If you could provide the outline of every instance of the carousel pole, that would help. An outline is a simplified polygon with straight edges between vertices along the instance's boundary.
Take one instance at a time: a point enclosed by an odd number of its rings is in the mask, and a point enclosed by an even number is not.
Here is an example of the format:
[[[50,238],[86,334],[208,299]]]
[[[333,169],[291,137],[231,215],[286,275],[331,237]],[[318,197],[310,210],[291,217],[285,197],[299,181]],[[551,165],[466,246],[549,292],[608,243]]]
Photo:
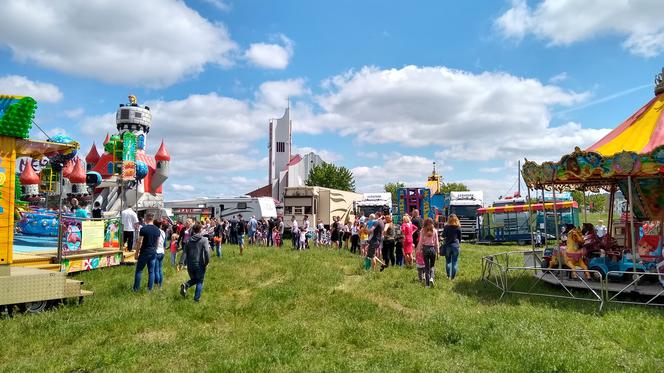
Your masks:
[[[556,239],[556,245],[558,245],[558,265],[559,269],[562,269],[562,265],[563,259],[562,253],[560,249],[560,235],[559,222],[556,203],[556,195],[555,186],[552,187],[553,201],[554,221],[555,225]]]
[[[62,260],[63,255],[62,244],[62,232],[63,228],[62,215],[62,210],[63,190],[64,186],[63,179],[63,170],[61,166],[59,173],[59,188],[58,215],[58,227],[57,252],[57,256],[56,260],[59,265]]]
[[[534,231],[532,221],[532,203],[531,198],[530,187],[526,184],[527,191],[528,205],[528,218],[530,234],[531,238],[531,242],[533,257],[533,265],[535,262],[535,246]],[[537,224],[536,219],[535,221],[535,227]]]
[[[583,207],[584,223],[586,223],[588,222],[587,217],[587,207],[586,192],[585,188],[582,190],[583,194]]]
[[[630,241],[632,256],[633,268],[633,272],[636,272],[636,263],[637,259],[635,250],[636,246],[635,228],[634,224],[633,203],[633,195],[632,178],[631,174],[628,178],[629,210],[630,228]]]
[[[543,185],[541,190],[542,194],[542,204],[544,231],[544,236],[543,243],[545,249],[547,246],[547,235],[548,237],[547,228],[547,213],[546,208],[545,193]]]
[[[612,184],[610,189],[609,206],[608,216],[607,227],[607,235],[611,236],[612,229],[614,216],[615,200],[615,195],[616,191],[615,186],[616,185]]]

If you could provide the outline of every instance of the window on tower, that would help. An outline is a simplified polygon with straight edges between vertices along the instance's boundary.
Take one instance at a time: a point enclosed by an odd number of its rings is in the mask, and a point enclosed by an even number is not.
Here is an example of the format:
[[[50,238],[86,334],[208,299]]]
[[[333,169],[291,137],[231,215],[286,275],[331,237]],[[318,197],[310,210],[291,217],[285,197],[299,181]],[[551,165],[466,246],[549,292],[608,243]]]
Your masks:
[[[276,151],[279,152],[285,152],[285,142],[277,142],[276,145]]]

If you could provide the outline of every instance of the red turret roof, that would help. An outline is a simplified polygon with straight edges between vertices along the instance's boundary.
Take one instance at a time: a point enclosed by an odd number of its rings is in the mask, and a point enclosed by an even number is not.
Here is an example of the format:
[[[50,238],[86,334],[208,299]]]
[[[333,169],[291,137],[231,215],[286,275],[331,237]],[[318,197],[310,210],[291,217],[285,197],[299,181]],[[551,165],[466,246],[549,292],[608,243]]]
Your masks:
[[[69,160],[64,166],[62,170],[62,173],[63,177],[68,178],[73,170],[74,166],[74,162],[73,160]]]
[[[164,141],[162,140],[161,144],[155,156],[155,160],[158,161],[169,161],[171,160],[170,156],[165,147]]]
[[[96,144],[93,142],[92,146],[85,159],[86,163],[91,164],[95,164],[99,161],[100,157],[96,147]]]
[[[110,136],[108,132],[107,132],[106,136],[104,140],[103,145],[104,145],[110,141]]]
[[[73,170],[72,171],[69,177],[70,182],[73,184],[82,184],[86,182],[86,174],[85,169],[83,165],[83,163],[80,158],[77,158],[74,162]]]
[[[39,176],[37,174],[33,169],[29,161],[24,168],[24,169],[21,174],[19,179],[21,184],[24,185],[32,185],[39,184],[40,180]]]

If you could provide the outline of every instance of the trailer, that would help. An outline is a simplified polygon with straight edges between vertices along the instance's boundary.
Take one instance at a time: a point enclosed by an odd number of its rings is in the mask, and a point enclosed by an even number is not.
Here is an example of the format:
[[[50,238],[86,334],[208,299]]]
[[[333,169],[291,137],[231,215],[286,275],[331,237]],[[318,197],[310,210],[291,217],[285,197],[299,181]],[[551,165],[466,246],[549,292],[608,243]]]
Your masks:
[[[392,197],[391,193],[364,193],[361,201],[355,202],[354,207],[355,216],[364,216],[366,217],[377,212],[386,213],[392,213]]]
[[[197,220],[214,217],[224,219],[229,219],[240,214],[245,218],[254,216],[258,219],[267,218],[277,218],[277,211],[275,203],[273,199],[269,197],[254,197],[242,196],[233,198],[199,198],[188,200],[168,201],[164,203],[166,207],[172,209],[172,212],[176,219],[189,218]]]
[[[462,192],[449,192],[448,214],[454,214],[460,219],[462,239],[476,239],[478,227],[478,209],[483,207],[483,191],[466,191]]]
[[[294,216],[298,222],[302,222],[305,215],[308,216],[313,227],[320,218],[324,225],[329,227],[333,220],[333,217],[338,217],[342,222],[347,221],[353,221],[355,217],[353,210],[354,204],[362,200],[364,195],[358,193],[315,186],[307,186],[303,187],[286,187],[284,195],[284,220],[287,228],[290,228],[291,222],[291,217]]]

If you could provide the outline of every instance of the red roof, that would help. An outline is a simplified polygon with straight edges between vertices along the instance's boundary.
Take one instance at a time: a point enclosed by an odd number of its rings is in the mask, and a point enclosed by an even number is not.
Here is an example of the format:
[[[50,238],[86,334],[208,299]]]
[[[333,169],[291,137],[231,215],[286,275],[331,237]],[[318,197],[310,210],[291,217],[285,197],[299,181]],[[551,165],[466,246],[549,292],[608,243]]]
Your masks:
[[[100,157],[96,147],[96,144],[93,142],[92,146],[85,159],[86,163],[91,164],[95,164],[99,161]]]
[[[164,141],[162,140],[161,144],[154,158],[155,158],[156,161],[169,161],[171,160],[170,156],[165,147]]]
[[[73,170],[70,175],[69,179],[72,184],[82,184],[86,182],[86,174],[85,169],[83,165],[83,163],[80,158],[77,158],[74,165]]]
[[[302,158],[299,154],[295,154],[297,155],[291,157],[290,161],[288,162],[287,167],[290,166],[294,165],[298,163],[302,160]]]
[[[269,184],[248,193],[246,194],[252,197],[271,197],[272,195],[272,188],[270,184]]]
[[[108,153],[104,153],[101,157],[99,161],[92,170],[93,171],[97,172],[105,178],[111,176],[108,172],[108,163],[113,161],[113,156]],[[148,167],[149,169],[154,170],[156,169],[156,163],[153,157],[148,155],[142,150],[138,150],[136,153],[136,160],[144,162]]]
[[[62,173],[63,177],[68,178],[69,178],[69,176],[73,170],[74,165],[74,161],[73,160],[69,160],[64,166],[62,170]]]
[[[36,172],[33,169],[30,163],[28,162],[24,168],[20,176],[19,180],[22,185],[33,185],[38,184],[40,183],[40,179]]]
[[[108,132],[107,132],[106,136],[104,140],[103,145],[104,145],[110,141],[110,136]]]

